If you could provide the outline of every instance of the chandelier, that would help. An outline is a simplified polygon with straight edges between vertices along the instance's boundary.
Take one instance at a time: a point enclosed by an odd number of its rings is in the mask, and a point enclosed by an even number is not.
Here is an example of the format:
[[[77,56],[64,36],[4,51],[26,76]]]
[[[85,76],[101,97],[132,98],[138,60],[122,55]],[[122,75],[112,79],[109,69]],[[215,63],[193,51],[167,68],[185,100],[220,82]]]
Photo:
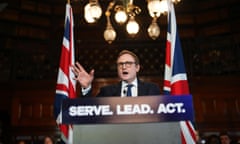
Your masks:
[[[135,19],[136,16],[142,12],[140,11],[142,11],[140,7],[135,5],[133,0],[114,0],[110,2],[109,2],[108,6],[105,12],[106,19],[107,21],[106,28],[103,34],[105,40],[110,44],[116,39],[117,34],[111,23],[111,19],[110,18],[111,14],[114,13],[114,18],[116,22],[120,25],[122,25],[126,24],[126,29],[128,34],[133,37],[137,34],[140,28],[138,23]],[[168,2],[178,3],[181,0],[147,0],[147,6],[149,15],[152,17],[152,21],[147,30],[149,36],[154,40],[158,38],[160,34],[160,28],[157,23],[157,19],[162,15],[168,12]],[[89,0],[89,3],[86,4],[84,8],[84,16],[85,20],[89,23],[96,23],[100,18],[102,14],[102,9],[100,5],[98,0]]]

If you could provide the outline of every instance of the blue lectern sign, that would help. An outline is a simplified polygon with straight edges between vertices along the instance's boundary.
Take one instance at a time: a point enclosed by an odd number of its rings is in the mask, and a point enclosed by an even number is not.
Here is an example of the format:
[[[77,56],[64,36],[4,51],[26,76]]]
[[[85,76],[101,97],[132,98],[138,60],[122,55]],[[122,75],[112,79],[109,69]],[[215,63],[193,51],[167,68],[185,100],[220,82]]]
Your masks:
[[[63,100],[62,107],[62,123],[69,124],[81,124],[104,123],[134,123],[157,122],[165,122],[187,120],[193,120],[193,114],[192,95],[185,95],[183,96],[145,96],[133,97],[129,98],[113,97],[87,98],[67,99]]]

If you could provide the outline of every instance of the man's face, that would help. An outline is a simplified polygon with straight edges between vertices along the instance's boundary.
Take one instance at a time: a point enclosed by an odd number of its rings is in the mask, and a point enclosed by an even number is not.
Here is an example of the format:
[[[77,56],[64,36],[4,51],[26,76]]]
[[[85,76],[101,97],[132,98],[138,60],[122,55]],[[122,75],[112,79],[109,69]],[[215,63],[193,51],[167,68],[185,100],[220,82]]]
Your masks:
[[[230,137],[229,139],[228,135],[222,135],[220,136],[221,144],[230,144]]]
[[[53,144],[52,140],[48,137],[46,138],[45,139],[44,144]]]
[[[136,64],[136,62],[134,58],[134,57],[129,54],[124,54],[122,55],[118,58],[117,63],[118,75],[120,79],[129,83],[133,81],[136,78],[137,74],[137,73],[140,69],[140,65],[138,64]]]

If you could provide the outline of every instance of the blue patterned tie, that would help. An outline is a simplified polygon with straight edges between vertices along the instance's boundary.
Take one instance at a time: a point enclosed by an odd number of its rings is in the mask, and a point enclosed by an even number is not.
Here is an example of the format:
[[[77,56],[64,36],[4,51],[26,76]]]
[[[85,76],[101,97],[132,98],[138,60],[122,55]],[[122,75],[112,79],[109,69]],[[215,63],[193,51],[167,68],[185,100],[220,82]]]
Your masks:
[[[130,97],[132,96],[131,88],[133,87],[133,84],[128,84],[127,87],[127,95],[125,96]]]

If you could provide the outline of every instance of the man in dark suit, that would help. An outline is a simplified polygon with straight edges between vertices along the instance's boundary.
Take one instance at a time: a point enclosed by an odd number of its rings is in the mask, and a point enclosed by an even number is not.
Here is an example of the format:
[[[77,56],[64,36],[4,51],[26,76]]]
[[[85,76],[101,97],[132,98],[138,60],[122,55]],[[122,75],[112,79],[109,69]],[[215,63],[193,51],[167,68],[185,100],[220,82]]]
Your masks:
[[[140,64],[139,59],[133,52],[126,50],[124,50],[119,53],[119,55],[117,59],[117,67],[118,75],[121,81],[117,84],[115,84],[107,86],[101,88],[100,91],[97,96],[101,97],[112,96],[119,96],[124,97],[129,96],[134,97],[139,96],[154,95],[158,95],[160,94],[160,90],[158,86],[156,84],[144,82],[138,79],[137,74],[138,73],[140,69]],[[94,70],[91,70],[88,74],[83,67],[77,62],[75,66],[73,66],[73,71],[76,76],[75,78],[80,84],[82,88],[82,92],[84,96],[90,96],[91,94],[91,84],[93,80],[94,76]]]

